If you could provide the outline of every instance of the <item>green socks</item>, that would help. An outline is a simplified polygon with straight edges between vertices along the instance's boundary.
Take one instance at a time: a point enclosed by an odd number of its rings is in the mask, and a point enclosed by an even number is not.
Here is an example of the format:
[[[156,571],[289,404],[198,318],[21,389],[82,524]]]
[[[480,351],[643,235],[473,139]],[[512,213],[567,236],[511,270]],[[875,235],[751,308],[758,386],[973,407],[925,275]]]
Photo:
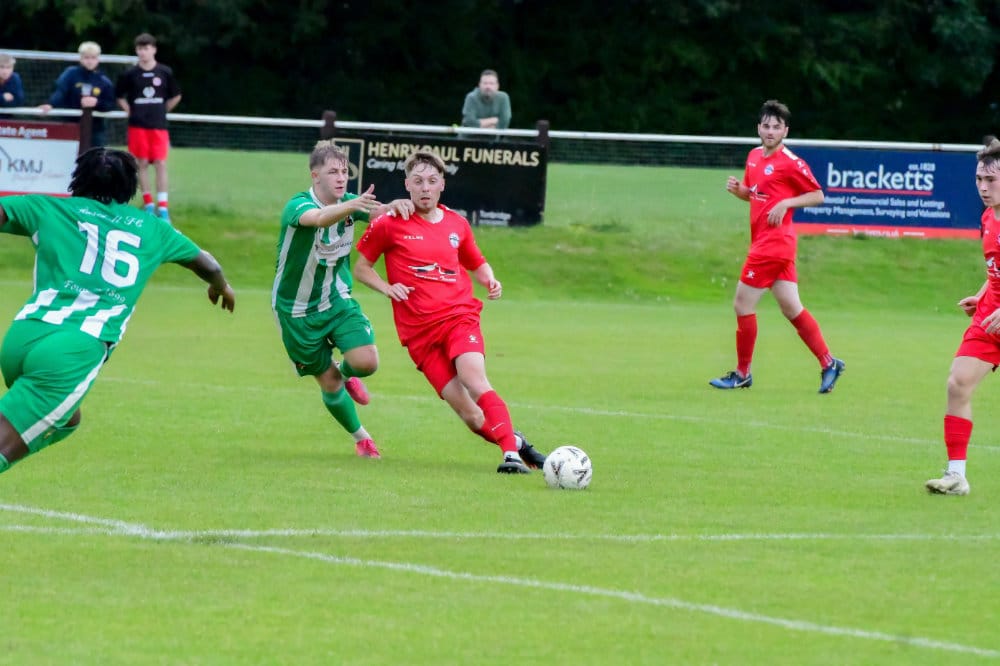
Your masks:
[[[321,392],[322,396],[323,402],[329,412],[348,433],[353,433],[359,430],[361,426],[354,402],[350,397],[345,389],[341,388],[337,393]]]

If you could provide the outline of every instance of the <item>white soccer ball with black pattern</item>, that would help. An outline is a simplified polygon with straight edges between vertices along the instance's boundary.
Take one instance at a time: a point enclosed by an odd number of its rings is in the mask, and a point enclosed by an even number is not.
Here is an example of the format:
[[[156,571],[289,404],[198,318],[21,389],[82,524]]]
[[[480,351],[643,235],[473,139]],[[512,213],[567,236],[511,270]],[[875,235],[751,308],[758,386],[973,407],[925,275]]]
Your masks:
[[[557,489],[568,489],[581,490],[588,487],[592,478],[592,463],[590,458],[583,450],[575,446],[567,445],[556,448],[546,458],[543,468],[544,479],[549,487]]]

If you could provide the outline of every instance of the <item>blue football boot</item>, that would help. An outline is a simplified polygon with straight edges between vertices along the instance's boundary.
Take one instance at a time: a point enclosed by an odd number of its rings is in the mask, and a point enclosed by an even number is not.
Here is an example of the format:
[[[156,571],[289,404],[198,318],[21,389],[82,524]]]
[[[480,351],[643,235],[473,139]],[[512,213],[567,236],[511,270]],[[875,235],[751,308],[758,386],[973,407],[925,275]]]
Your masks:
[[[822,394],[832,392],[839,377],[845,370],[845,362],[839,359],[833,358],[830,364],[821,371],[821,384],[818,392]]]
[[[719,389],[725,389],[748,388],[752,386],[752,374],[748,373],[745,377],[735,370],[724,376],[710,380],[710,385]]]

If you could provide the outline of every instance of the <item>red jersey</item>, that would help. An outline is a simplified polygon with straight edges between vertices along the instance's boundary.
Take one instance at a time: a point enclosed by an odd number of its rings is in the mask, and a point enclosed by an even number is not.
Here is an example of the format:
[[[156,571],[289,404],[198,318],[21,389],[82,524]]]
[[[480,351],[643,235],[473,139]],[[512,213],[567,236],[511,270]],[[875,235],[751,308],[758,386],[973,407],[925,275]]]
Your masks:
[[[751,237],[749,256],[785,259],[794,259],[796,254],[796,235],[792,222],[793,209],[789,209],[779,226],[770,226],[767,221],[768,214],[777,203],[783,200],[821,189],[806,162],[784,146],[769,156],[764,156],[763,147],[759,146],[749,152],[746,163],[743,183],[749,190]]]
[[[405,345],[412,336],[439,322],[458,315],[480,313],[484,303],[474,297],[472,282],[467,271],[474,271],[487,261],[476,244],[470,223],[463,217],[439,203],[444,216],[440,222],[432,223],[415,213],[407,220],[386,213],[373,221],[357,244],[358,252],[373,263],[381,256],[385,255],[386,279],[390,284],[400,283],[413,288],[406,301],[392,301],[395,324],[400,341]]]
[[[987,288],[979,300],[972,322],[976,325],[980,325],[983,319],[1000,307],[1000,222],[996,219],[992,208],[986,208],[981,218],[982,244],[986,267],[987,281]]]

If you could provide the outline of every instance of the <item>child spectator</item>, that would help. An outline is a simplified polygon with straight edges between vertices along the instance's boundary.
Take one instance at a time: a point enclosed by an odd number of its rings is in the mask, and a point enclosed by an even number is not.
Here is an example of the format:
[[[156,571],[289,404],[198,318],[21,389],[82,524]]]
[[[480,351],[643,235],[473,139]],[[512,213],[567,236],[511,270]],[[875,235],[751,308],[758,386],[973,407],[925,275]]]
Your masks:
[[[167,190],[167,158],[170,144],[167,121],[167,115],[181,101],[181,91],[170,67],[156,61],[156,39],[148,33],[142,33],[135,38],[135,48],[139,63],[120,75],[116,83],[116,95],[119,105],[128,115],[128,150],[137,158],[144,209],[169,221]],[[155,169],[156,201],[155,207],[147,169],[150,165]]]
[[[84,41],[78,48],[80,64],[67,67],[56,80],[55,89],[48,102],[39,106],[43,113],[47,113],[53,108],[76,109],[92,109],[97,111],[106,112],[114,110],[116,106],[114,87],[110,79],[98,69],[101,49],[95,41]],[[107,144],[105,119],[97,117],[93,117],[90,147],[103,146]]]
[[[14,71],[16,61],[14,57],[6,53],[0,53],[0,108],[10,108],[23,106],[24,100],[24,94],[22,82],[19,74]]]

